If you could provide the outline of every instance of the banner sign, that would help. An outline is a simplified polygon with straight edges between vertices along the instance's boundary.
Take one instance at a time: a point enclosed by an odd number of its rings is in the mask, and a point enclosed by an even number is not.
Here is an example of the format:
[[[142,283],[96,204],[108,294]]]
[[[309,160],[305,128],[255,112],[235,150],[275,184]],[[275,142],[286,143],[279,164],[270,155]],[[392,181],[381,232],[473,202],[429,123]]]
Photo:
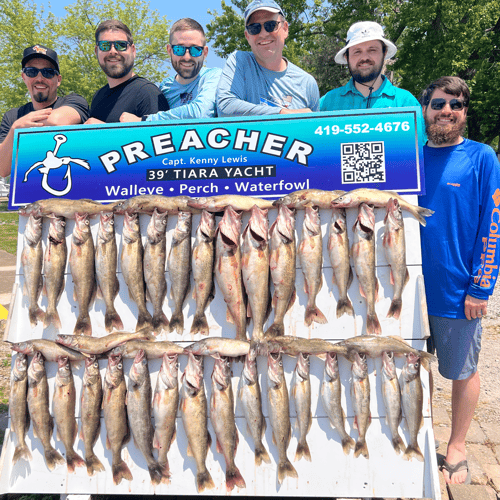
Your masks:
[[[72,199],[89,198],[97,201],[108,202],[143,194],[156,194],[168,196],[187,195],[193,197],[233,194],[275,198],[300,189],[350,190],[362,187],[397,191],[402,194],[424,194],[421,109],[417,107],[396,108],[319,113],[180,121],[72,126],[16,130],[11,181],[10,209],[14,209],[40,199],[63,197]]]

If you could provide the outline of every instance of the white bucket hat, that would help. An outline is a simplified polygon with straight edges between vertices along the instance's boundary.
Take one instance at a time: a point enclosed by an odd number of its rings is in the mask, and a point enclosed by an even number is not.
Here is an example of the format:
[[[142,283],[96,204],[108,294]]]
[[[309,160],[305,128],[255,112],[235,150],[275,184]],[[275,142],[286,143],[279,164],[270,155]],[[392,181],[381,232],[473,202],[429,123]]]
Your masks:
[[[385,56],[385,59],[391,59],[397,51],[397,47],[390,41],[384,38],[384,32],[382,27],[378,23],[367,21],[365,22],[357,22],[350,27],[347,33],[347,39],[345,47],[338,52],[335,57],[335,62],[339,64],[347,64],[348,62],[345,56],[345,52],[351,47],[364,42],[375,40],[379,40],[386,45],[387,49]]]

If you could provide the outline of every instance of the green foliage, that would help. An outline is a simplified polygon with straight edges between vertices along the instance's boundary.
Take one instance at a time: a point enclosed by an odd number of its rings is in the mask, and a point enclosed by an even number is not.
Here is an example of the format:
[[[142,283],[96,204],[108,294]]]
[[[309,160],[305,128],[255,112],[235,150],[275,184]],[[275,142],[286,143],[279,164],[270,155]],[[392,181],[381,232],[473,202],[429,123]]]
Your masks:
[[[168,58],[166,47],[168,41],[169,21],[155,10],[150,10],[147,0],[125,0],[121,2],[108,2],[104,0],[78,0],[73,4],[66,7],[66,14],[60,18],[45,13],[44,9],[30,0],[9,0],[9,2],[0,2],[0,64],[2,83],[2,92],[0,96],[0,113],[28,102],[26,87],[21,78],[21,61],[24,48],[37,43],[53,48],[58,52],[62,77],[59,95],[76,92],[84,96],[90,104],[95,92],[107,82],[104,74],[99,66],[94,52],[95,46],[94,31],[101,21],[113,18],[123,21],[131,30],[137,50],[134,69],[136,73],[158,83],[167,76],[166,62]]]
[[[11,254],[16,255],[17,250],[18,232],[18,214],[15,212],[11,213],[0,213],[0,249],[4,250]]]

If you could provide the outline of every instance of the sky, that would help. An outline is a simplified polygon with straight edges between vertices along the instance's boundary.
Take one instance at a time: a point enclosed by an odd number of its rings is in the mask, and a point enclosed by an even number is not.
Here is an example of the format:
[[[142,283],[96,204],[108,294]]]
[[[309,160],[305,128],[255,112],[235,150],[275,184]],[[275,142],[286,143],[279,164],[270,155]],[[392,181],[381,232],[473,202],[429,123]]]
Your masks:
[[[170,0],[168,3],[163,0],[149,0],[149,5],[152,10],[157,10],[161,15],[165,15],[172,23],[181,18],[186,17],[190,17],[196,20],[205,28],[208,23],[212,20],[212,16],[207,13],[207,9],[216,10],[219,14],[222,13],[221,0]],[[71,0],[40,0],[36,3],[47,7],[50,2],[51,10],[56,16],[62,16],[66,14],[64,7],[75,2]],[[218,67],[223,68],[225,61],[214,54],[216,53],[209,49],[209,54],[205,61],[206,67]],[[226,2],[230,5],[230,0]]]

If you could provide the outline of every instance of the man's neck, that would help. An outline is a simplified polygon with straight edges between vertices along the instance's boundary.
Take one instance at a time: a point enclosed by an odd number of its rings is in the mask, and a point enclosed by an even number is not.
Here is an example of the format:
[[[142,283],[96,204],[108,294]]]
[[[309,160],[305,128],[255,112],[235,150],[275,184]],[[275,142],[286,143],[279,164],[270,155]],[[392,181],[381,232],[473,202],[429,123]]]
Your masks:
[[[369,97],[367,96],[372,92],[376,91],[381,86],[383,82],[382,75],[378,75],[378,77],[374,80],[370,82],[366,82],[362,84],[358,82],[353,79],[355,88],[365,97]],[[370,88],[372,88],[371,92]]]
[[[194,77],[187,79],[185,79],[178,74],[176,74],[175,79],[176,82],[181,85],[186,85],[191,83],[198,78],[200,73],[197,73]]]
[[[32,99],[32,101],[33,109],[36,111],[50,107],[57,101],[57,97],[52,101],[50,102],[46,101],[42,102],[38,102]]]
[[[132,71],[123,77],[118,79],[107,77],[108,84],[110,88],[113,88],[131,79],[135,75],[133,71]]]
[[[434,143],[430,140],[427,141],[427,146],[434,148],[441,148],[454,146],[458,145],[464,141],[464,138],[461,136],[456,139],[458,140],[449,143],[437,144]]]
[[[263,61],[256,58],[259,65],[271,71],[278,72],[282,72],[286,70],[288,64],[286,59],[281,56],[280,57],[279,59],[267,60]]]

